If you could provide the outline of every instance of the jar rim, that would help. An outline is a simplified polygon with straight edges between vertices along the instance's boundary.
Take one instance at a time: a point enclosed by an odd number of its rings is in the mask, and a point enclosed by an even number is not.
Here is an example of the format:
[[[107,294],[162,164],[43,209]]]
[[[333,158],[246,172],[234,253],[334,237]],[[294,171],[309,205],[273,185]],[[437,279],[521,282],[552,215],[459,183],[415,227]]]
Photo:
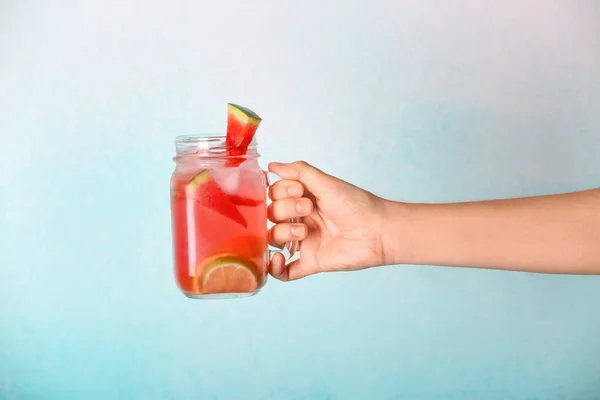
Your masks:
[[[216,156],[227,157],[225,154],[227,150],[226,138],[226,134],[220,133],[203,133],[199,134],[189,134],[176,136],[174,142],[175,142],[176,158],[183,156],[198,156],[202,154],[211,156],[212,157]],[[255,136],[252,140],[248,147],[248,157],[252,157],[251,153],[255,152],[258,143]]]
[[[178,144],[189,143],[187,144],[195,143],[218,142],[223,142],[226,138],[226,134],[222,133],[208,133],[204,134],[193,134],[179,135],[175,137],[175,143]],[[255,145],[258,143],[255,135],[250,144]]]

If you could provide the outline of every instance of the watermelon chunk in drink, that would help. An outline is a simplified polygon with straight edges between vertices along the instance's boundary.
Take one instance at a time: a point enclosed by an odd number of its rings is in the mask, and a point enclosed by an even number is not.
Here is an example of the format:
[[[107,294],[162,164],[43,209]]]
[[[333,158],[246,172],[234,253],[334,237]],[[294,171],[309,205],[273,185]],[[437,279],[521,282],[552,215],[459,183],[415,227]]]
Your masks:
[[[217,183],[209,170],[202,170],[194,176],[186,186],[186,195],[188,199],[192,199],[205,207],[212,209],[224,216],[231,219],[247,228],[247,223],[244,217],[230,198],[221,188]]]

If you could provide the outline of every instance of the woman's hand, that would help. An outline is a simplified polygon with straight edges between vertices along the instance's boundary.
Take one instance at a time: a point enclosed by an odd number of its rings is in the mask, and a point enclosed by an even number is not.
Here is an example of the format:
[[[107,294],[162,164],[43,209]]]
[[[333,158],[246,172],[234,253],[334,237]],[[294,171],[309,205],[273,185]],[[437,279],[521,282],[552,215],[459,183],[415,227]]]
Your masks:
[[[358,270],[384,263],[384,258],[381,231],[384,200],[362,189],[327,174],[303,161],[288,164],[278,163],[269,163],[269,170],[283,178],[269,187],[269,196],[273,201],[268,208],[268,218],[277,224],[269,230],[269,244],[282,249],[286,242],[300,240],[300,258],[286,265],[284,255],[278,252],[271,258],[270,273],[276,278],[284,281],[297,279],[321,272]],[[290,218],[300,219],[299,223],[289,223]]]

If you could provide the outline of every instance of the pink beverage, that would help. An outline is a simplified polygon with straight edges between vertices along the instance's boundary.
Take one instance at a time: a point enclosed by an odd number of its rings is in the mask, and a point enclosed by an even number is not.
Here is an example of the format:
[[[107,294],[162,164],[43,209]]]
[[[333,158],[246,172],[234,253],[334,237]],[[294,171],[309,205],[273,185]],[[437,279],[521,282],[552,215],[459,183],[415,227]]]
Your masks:
[[[181,291],[187,296],[193,298],[217,297],[222,298],[248,296],[257,293],[266,282],[268,261],[266,199],[267,178],[258,163],[259,155],[256,150],[256,141],[251,141],[243,155],[236,153],[234,159],[228,150],[225,136],[181,136],[176,139],[176,167],[171,179],[171,201],[174,259],[176,281]]]

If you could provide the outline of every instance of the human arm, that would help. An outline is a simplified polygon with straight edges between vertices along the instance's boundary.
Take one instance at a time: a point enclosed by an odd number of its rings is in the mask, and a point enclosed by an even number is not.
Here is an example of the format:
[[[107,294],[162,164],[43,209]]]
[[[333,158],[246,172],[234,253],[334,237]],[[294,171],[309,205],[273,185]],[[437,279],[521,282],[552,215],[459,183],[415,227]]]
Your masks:
[[[600,188],[572,193],[510,199],[444,204],[413,204],[385,201],[382,235],[385,264],[421,264],[499,269],[546,273],[579,274],[600,274]]]
[[[293,280],[321,272],[358,270],[380,265],[411,264],[485,268],[550,273],[575,274],[600,274],[600,189],[563,194],[510,199],[441,204],[417,204],[387,200],[325,173],[304,162],[297,162],[289,164],[272,163],[268,169],[284,178],[270,187],[269,195],[273,201],[269,207],[269,219],[277,224],[269,230],[269,243],[280,248],[286,241],[300,240],[300,258],[287,265],[282,255],[278,253],[273,256],[270,268],[271,274],[280,280]],[[304,204],[303,212],[296,208],[297,204]],[[289,218],[295,218],[297,222],[289,223]]]

